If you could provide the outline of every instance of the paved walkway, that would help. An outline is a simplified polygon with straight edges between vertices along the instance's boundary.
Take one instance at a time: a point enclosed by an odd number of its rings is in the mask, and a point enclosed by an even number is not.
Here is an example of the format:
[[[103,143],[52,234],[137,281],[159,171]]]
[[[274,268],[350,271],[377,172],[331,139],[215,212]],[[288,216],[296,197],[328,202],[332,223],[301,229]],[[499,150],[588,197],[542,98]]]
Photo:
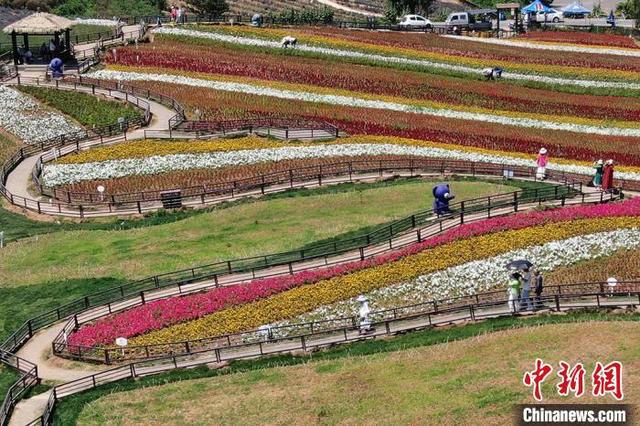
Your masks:
[[[29,189],[32,184],[32,172],[42,153],[40,153],[25,159],[8,175],[6,185],[7,190],[13,194],[22,197],[37,200],[44,200],[42,196],[32,194]],[[176,115],[175,111],[159,103],[149,100],[145,100],[149,103],[152,116],[151,122],[146,127],[137,129],[127,133],[127,140],[144,139],[144,130],[164,131],[169,129],[169,119]],[[96,94],[121,100],[126,99],[127,95],[122,92],[96,89]],[[106,138],[103,143],[98,139],[85,142],[81,146],[89,147],[94,145],[98,142],[107,144],[111,141],[120,141],[122,137],[118,136],[113,138]],[[78,91],[91,93],[91,88],[87,87],[78,86]],[[54,87],[54,84],[43,84],[40,86],[49,86]]]

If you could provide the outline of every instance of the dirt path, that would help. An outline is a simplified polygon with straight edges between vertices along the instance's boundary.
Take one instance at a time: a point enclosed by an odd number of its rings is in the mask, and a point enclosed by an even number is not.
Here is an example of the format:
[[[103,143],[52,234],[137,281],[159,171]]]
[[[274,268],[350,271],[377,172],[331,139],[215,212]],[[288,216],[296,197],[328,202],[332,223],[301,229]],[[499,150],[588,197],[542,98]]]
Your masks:
[[[379,13],[376,13],[362,10],[349,7],[336,2],[331,0],[317,0],[318,2],[327,6],[333,8],[348,12],[367,16],[378,17],[382,17],[383,15]]]

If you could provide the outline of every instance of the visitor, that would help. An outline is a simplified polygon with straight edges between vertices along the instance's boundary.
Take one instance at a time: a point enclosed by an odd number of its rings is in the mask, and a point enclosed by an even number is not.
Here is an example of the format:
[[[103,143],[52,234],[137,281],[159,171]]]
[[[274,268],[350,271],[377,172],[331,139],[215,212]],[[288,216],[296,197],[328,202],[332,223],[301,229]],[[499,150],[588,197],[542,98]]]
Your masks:
[[[55,56],[57,47],[55,43],[54,39],[50,39],[49,46],[49,56],[50,58],[54,58]]]
[[[526,268],[522,271],[524,272],[522,279],[523,284],[522,288],[521,301],[521,305],[523,310],[532,310],[533,306],[532,307],[532,302],[530,297],[532,276],[530,269]]]
[[[176,13],[176,20],[177,24],[182,24],[183,14],[183,8],[180,6],[179,6]]]
[[[616,24],[615,23],[616,18],[613,10],[611,10],[606,22],[611,25],[611,28],[615,28]]]
[[[542,308],[541,295],[543,291],[543,282],[544,280],[542,275],[539,270],[534,271],[535,286],[535,290],[536,299],[535,308],[538,309]]]
[[[608,296],[611,297],[615,294],[618,283],[617,279],[613,277],[611,277],[607,279],[608,292]]]
[[[46,42],[43,42],[39,49],[39,54],[42,60],[46,60],[45,61],[49,59],[49,50],[47,46]]]
[[[517,312],[519,309],[519,304],[518,299],[519,299],[521,283],[520,282],[521,275],[516,272],[511,274],[508,286],[508,306],[511,312]]]
[[[175,6],[172,5],[170,11],[170,19],[173,24],[175,24],[177,14],[177,10],[176,10]]]
[[[612,159],[609,159],[605,164],[603,172],[602,185],[601,189],[605,192],[611,192],[613,189],[614,164],[614,162]]]
[[[503,71],[503,69],[498,67],[489,67],[491,68],[486,68],[481,71],[486,79],[487,80],[493,80],[500,79]]]
[[[593,181],[593,185],[597,188],[601,188],[604,169],[604,160],[600,159],[596,162],[595,162],[593,167],[595,168],[595,175]]]
[[[536,162],[537,166],[536,179],[541,180],[546,179],[546,167],[548,163],[547,149],[543,147],[539,151]]]
[[[286,36],[282,39],[281,44],[281,45],[283,48],[287,48],[288,46],[295,47],[297,44],[297,39],[291,36]]]
[[[361,295],[355,300],[360,303],[359,312],[359,334],[366,334],[370,332],[374,331],[372,327],[371,321],[369,316],[370,310],[367,298],[363,295]]]

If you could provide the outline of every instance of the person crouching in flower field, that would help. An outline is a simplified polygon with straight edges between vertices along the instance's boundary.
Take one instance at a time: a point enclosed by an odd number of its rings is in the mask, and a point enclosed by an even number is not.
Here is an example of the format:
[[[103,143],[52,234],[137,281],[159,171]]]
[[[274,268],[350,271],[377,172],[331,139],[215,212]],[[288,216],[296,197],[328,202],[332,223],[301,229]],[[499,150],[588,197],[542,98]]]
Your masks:
[[[613,188],[614,163],[612,159],[608,159],[604,167],[602,181],[602,190],[606,192],[611,192]]]
[[[539,180],[544,180],[546,177],[546,167],[548,163],[547,151],[546,148],[541,148],[537,157],[536,163],[537,165],[536,178]]]
[[[594,187],[599,188],[602,186],[602,182],[604,170],[604,163],[602,159],[601,159],[594,163],[595,173],[595,175],[593,181]]]
[[[521,284],[520,280],[521,276],[519,273],[516,272],[512,274],[511,273],[510,277],[508,289],[508,303],[509,309],[513,312],[517,312],[519,309],[520,288]]]
[[[284,48],[290,47],[288,46],[295,47],[297,44],[297,39],[291,36],[286,36],[282,39],[281,44],[281,46]]]

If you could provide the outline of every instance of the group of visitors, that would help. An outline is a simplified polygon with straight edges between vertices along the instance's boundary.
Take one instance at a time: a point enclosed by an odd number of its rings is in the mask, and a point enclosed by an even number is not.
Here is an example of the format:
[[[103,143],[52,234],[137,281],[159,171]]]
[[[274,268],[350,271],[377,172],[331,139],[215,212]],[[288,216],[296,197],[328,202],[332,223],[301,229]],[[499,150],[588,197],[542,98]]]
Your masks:
[[[187,12],[185,8],[181,6],[175,7],[176,6],[171,6],[170,13],[169,12],[171,22],[174,24],[182,24],[186,23],[187,18],[186,17]]]
[[[613,189],[614,161],[610,159],[605,162],[601,159],[600,159],[594,163],[595,175],[593,179],[593,186],[600,189],[605,192],[611,192]]]
[[[539,270],[532,272],[528,267],[519,272],[513,272],[510,276],[508,291],[508,306],[511,311],[516,312],[523,310],[533,310],[541,307],[541,295],[543,291],[543,277]],[[532,285],[534,286],[535,300],[535,306],[532,301],[531,296],[531,289]]]
[[[37,52],[38,58],[35,58],[33,52],[24,46],[18,47],[19,64],[30,64],[34,62],[34,59],[38,59],[48,61],[56,57],[58,57],[64,52],[65,46],[64,36],[57,39],[52,39],[48,42],[44,41]]]
[[[601,158],[594,163],[595,174],[594,177],[589,185],[600,189],[604,192],[614,192],[614,160],[610,159],[605,162]],[[536,180],[542,180],[546,179],[546,168],[548,164],[548,150],[544,147],[539,150],[536,160],[537,169],[536,170]]]

